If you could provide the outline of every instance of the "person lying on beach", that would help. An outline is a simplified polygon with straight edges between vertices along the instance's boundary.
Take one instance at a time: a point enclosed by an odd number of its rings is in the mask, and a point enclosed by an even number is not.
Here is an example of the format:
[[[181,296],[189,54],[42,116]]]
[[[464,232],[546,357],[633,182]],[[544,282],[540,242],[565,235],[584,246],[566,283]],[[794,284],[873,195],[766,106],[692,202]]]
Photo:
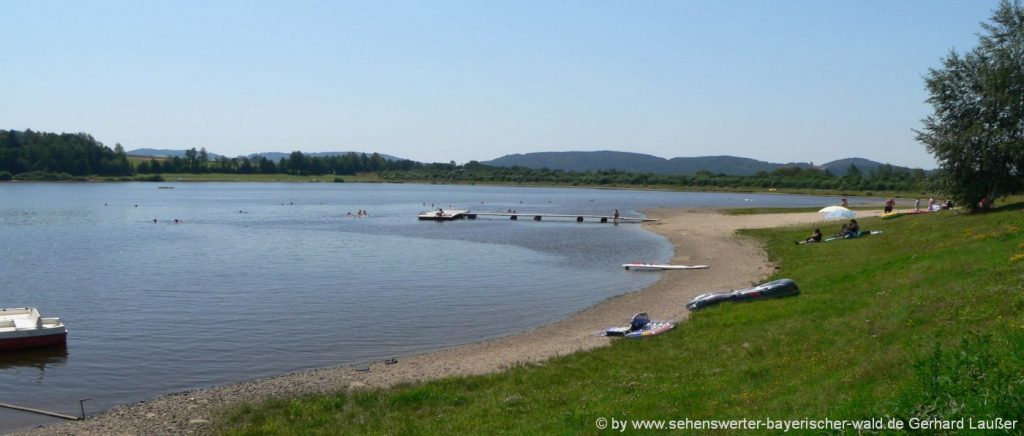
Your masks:
[[[822,234],[820,229],[815,229],[810,237],[804,240],[795,242],[798,244],[813,243],[817,242],[821,242],[822,238]]]

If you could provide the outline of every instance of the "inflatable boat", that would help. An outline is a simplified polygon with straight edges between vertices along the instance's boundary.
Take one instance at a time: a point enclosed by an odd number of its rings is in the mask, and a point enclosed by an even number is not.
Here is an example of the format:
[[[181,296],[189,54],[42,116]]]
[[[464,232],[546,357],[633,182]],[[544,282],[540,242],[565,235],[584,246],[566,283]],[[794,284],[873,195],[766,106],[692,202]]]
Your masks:
[[[614,327],[610,328],[605,331],[605,336],[611,336],[637,338],[649,336],[654,336],[669,331],[675,327],[675,323],[668,321],[651,321],[646,313],[641,312],[636,314],[631,318],[630,325],[625,327]]]
[[[742,289],[729,292],[711,293],[706,293],[698,296],[693,299],[687,304],[687,308],[692,311],[701,309],[729,301],[748,301],[771,298],[778,298],[799,295],[799,289],[793,280],[787,279],[780,279],[751,288]]]

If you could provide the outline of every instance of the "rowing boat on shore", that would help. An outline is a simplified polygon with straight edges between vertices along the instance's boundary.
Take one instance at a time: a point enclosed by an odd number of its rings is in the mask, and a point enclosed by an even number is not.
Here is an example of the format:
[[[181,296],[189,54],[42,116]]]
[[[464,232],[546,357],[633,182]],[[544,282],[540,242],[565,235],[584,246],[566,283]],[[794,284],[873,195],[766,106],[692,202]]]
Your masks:
[[[709,265],[681,265],[661,264],[639,263],[627,263],[622,265],[627,270],[680,270],[703,269],[707,269]]]

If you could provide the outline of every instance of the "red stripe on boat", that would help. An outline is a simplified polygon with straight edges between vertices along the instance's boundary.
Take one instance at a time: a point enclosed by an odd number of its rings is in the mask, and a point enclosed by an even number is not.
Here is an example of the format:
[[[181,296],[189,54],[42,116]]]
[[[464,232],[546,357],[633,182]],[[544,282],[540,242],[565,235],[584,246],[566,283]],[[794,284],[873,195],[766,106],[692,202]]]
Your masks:
[[[17,349],[38,347],[56,345],[66,345],[66,332],[61,333],[48,335],[12,338],[0,340],[0,351]]]

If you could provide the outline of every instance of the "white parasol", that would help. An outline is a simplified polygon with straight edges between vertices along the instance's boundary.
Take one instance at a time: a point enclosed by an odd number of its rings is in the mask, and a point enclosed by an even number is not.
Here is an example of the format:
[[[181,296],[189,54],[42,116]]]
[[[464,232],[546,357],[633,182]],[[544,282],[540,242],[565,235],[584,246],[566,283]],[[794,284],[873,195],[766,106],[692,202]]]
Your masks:
[[[842,219],[851,219],[857,216],[855,212],[847,208],[840,206],[829,206],[819,210],[819,214],[820,213],[824,214],[824,218],[829,220]]]

